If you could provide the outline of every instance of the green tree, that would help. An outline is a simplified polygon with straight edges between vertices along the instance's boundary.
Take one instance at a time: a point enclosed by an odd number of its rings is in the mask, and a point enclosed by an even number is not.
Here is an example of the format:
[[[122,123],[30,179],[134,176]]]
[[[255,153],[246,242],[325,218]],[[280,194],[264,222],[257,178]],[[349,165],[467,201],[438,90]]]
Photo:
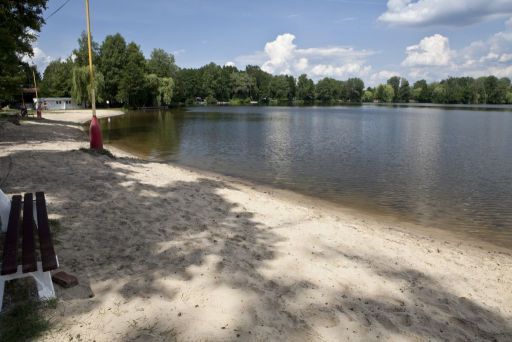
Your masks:
[[[370,90],[365,90],[362,97],[362,102],[364,102],[369,103],[374,101],[374,93]]]
[[[273,77],[272,75],[264,71],[258,66],[254,66],[248,65],[246,68],[246,73],[254,78],[256,83],[255,92],[256,90],[255,98],[259,101],[263,101],[267,100],[270,95],[270,83]]]
[[[73,63],[71,58],[64,60],[56,60],[51,62],[46,68],[44,72],[43,79],[40,85],[40,92],[42,96],[51,97],[70,97],[71,93],[73,72]]]
[[[105,98],[111,102],[115,102],[119,91],[119,87],[126,63],[126,43],[124,38],[118,33],[114,35],[108,35],[102,43],[99,52],[99,69],[105,78]]]
[[[245,72],[231,73],[231,79],[233,90],[233,97],[243,99],[251,96],[251,93],[253,93],[256,85],[254,78],[249,75]]]
[[[394,90],[392,86],[388,84],[385,85],[381,84],[376,88],[375,97],[378,101],[386,103],[391,103],[395,97]]]
[[[405,78],[401,78],[400,85],[398,92],[398,101],[404,103],[408,103],[410,99],[411,95],[411,91],[409,83]]]
[[[309,79],[306,74],[303,74],[299,76],[297,84],[297,98],[300,100],[304,101],[306,103],[310,103],[314,101],[315,97],[315,86],[313,80]]]
[[[175,82],[174,101],[183,104],[192,103],[195,101],[195,97],[200,96],[202,89],[202,82],[199,73],[197,69],[180,69],[177,73]],[[228,93],[225,97],[226,100],[230,98]]]
[[[293,101],[293,100],[296,96],[296,81],[294,77],[295,76],[289,75],[284,76],[286,77],[288,84],[288,93],[287,98],[289,102]]]
[[[46,9],[47,0],[25,0],[9,1],[3,0],[0,7],[0,105],[7,101],[11,101],[15,95],[19,94],[19,89],[25,78],[27,65],[22,60],[24,56],[33,56],[32,44],[36,38],[36,33],[39,32],[44,22],[42,14],[44,9]]]
[[[508,104],[512,104],[512,90],[509,90],[506,97],[506,103]]]
[[[201,93],[208,98],[208,96],[211,102],[215,102],[214,99],[225,97],[224,96],[221,85],[222,68],[218,65],[214,63],[209,63],[199,69],[199,73],[198,75],[201,79],[202,90]]]
[[[158,76],[154,74],[145,74],[144,76],[145,80],[144,85],[144,89],[143,94],[144,92],[145,97],[138,105],[146,105],[155,106],[159,105],[159,98],[158,94],[159,82]]]
[[[433,83],[432,85],[431,83],[432,91],[432,102],[436,103],[440,103],[442,104],[447,102],[446,86],[444,84],[440,83]]]
[[[174,90],[175,84],[172,78],[170,77],[160,77],[159,79],[158,92],[157,104],[160,105],[167,105],[171,104]]]
[[[160,77],[176,77],[177,67],[175,63],[175,58],[173,54],[165,52],[163,49],[154,49],[151,53],[150,58],[147,62],[147,70],[150,74],[154,74]]]
[[[344,88],[342,82],[336,80],[331,78],[327,77],[317,82],[315,90],[317,99],[321,102],[325,104],[333,103],[338,100],[342,97],[344,92]]]
[[[387,85],[390,85],[393,89],[394,96],[392,102],[398,102],[399,89],[400,85],[401,78],[398,76],[394,76],[390,78],[389,78],[387,82]]]
[[[415,101],[423,103],[430,102],[431,100],[431,96],[429,90],[428,84],[427,84],[426,80],[420,80],[415,82],[413,86],[412,97]]]
[[[498,85],[499,83],[498,79],[494,76],[487,76],[484,82],[485,91],[487,95],[487,99],[486,103],[491,104],[499,104],[501,99],[501,96]]]
[[[359,78],[349,78],[345,83],[346,94],[345,95],[345,99],[349,101],[350,102],[361,102],[364,91],[364,82]]]
[[[79,66],[89,66],[88,42],[88,38],[87,34],[84,30],[78,39],[78,48],[74,49],[73,52],[74,58],[74,62]],[[93,65],[97,65],[99,56],[99,47],[98,43],[94,41],[91,35],[91,41],[92,59]]]
[[[231,97],[234,91],[233,91],[232,74],[240,72],[237,68],[233,66],[223,66],[221,72],[219,83],[219,91],[216,92],[218,99],[222,101],[228,101]]]
[[[498,79],[497,86],[497,96],[496,94],[497,102],[495,102],[499,104],[503,104],[507,103],[507,97],[509,88],[510,90],[511,83],[510,79],[505,77]]]
[[[85,107],[89,105],[91,102],[90,71],[89,67],[83,66],[74,66],[72,73],[72,81],[71,94],[73,98],[77,103],[81,104]],[[96,97],[96,101],[100,103],[104,101],[104,78],[101,72],[100,72],[95,69],[94,74],[94,84]]]
[[[292,89],[290,89],[290,85],[289,78],[284,75],[274,76],[271,81],[269,87],[270,98],[280,101],[290,101],[290,94],[292,93]]]
[[[146,97],[145,59],[138,45],[132,42],[133,43],[128,44],[126,52],[126,65],[121,75],[117,100],[127,106],[132,107],[145,105]]]

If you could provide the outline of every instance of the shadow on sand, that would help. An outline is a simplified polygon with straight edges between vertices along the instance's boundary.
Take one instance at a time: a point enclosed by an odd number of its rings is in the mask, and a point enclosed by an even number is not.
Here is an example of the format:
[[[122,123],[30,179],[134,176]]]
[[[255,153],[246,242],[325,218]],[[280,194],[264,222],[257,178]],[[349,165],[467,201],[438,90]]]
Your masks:
[[[339,339],[371,340],[401,335],[404,339],[444,340],[448,330],[460,340],[512,341],[512,324],[503,317],[466,298],[458,297],[426,275],[384,261],[379,265],[389,265],[371,269],[380,281],[400,281],[407,285],[402,288],[410,299],[407,303],[391,297],[387,301],[379,297],[359,297],[341,286],[323,293],[325,299],[312,304],[303,300],[324,289],[306,280],[290,282],[268,277],[262,271],[268,262],[278,258],[278,244],[284,240],[277,232],[255,220],[253,213],[226,199],[220,191],[231,188],[229,184],[214,179],[198,178],[168,183],[146,182],[139,174],[148,167],[147,163],[127,158],[111,159],[105,156],[96,156],[78,151],[44,151],[32,152],[21,151],[11,154],[15,166],[3,189],[10,193],[45,191],[50,199],[49,212],[57,215],[64,229],[58,236],[57,250],[62,269],[79,276],[81,289],[59,290],[59,297],[68,303],[78,302],[66,314],[90,313],[102,305],[101,297],[114,291],[124,303],[156,296],[171,303],[180,296],[180,287],[162,286],[161,279],[182,284],[191,283],[204,275],[191,271],[196,267],[212,266],[210,273],[214,275],[211,286],[222,286],[242,292],[250,301],[249,308],[229,339],[319,340],[322,336],[317,328],[337,327]],[[161,317],[150,317],[151,333],[137,325],[127,328],[124,336],[131,339],[159,336],[163,339],[179,338],[180,317],[174,312]],[[364,267],[371,260],[332,249],[325,258],[327,263],[331,257],[347,259]],[[30,158],[38,158],[40,167],[36,170],[30,167]],[[89,286],[96,283],[94,297]],[[282,276],[286,280],[288,270],[282,270]],[[235,317],[242,313],[229,313]],[[416,286],[420,279],[422,286]]]

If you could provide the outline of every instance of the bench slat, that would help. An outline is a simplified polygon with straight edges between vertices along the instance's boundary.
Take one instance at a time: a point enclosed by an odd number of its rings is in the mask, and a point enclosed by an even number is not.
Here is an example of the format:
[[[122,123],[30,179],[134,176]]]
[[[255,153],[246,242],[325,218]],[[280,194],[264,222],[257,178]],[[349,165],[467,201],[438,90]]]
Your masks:
[[[23,234],[22,251],[22,273],[35,272],[37,269],[34,236],[34,227],[33,204],[33,197],[32,193],[26,193],[24,197],[23,219],[22,230]]]
[[[9,221],[4,243],[4,249],[3,254],[1,275],[4,275],[16,273],[17,269],[17,260],[18,238],[18,233],[20,220],[21,208],[21,202],[22,198],[19,194],[12,197],[11,208],[9,216]]]
[[[58,268],[58,265],[51,237],[49,226],[45,197],[43,192],[36,192],[36,206],[37,210],[38,232],[40,245],[41,257],[43,271],[48,271],[53,270]]]

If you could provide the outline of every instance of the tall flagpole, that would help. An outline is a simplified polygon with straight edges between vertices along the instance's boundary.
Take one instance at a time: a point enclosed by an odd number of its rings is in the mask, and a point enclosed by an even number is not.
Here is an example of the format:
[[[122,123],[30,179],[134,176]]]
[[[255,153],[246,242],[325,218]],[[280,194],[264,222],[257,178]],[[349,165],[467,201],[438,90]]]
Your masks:
[[[91,94],[92,114],[94,118],[96,115],[96,102],[95,98],[94,75],[94,70],[92,60],[92,50],[90,22],[89,5],[89,0],[86,0],[86,16],[87,24],[88,46],[88,56],[89,62],[90,80]]]
[[[96,103],[94,81],[94,70],[92,60],[92,44],[90,24],[89,4],[89,0],[86,0],[86,16],[87,24],[88,46],[89,63],[90,81],[90,88],[92,111],[92,118],[90,128],[90,148],[92,149],[99,150],[103,149],[103,145],[102,141],[101,130],[96,114]]]

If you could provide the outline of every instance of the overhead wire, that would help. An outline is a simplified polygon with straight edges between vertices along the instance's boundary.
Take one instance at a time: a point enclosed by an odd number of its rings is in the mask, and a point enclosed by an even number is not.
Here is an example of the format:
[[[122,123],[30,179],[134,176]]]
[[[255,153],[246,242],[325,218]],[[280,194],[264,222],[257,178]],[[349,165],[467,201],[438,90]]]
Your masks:
[[[54,15],[60,11],[64,6],[68,4],[71,0],[66,0],[65,2],[54,11],[48,15],[45,19],[46,20],[47,20]]]

